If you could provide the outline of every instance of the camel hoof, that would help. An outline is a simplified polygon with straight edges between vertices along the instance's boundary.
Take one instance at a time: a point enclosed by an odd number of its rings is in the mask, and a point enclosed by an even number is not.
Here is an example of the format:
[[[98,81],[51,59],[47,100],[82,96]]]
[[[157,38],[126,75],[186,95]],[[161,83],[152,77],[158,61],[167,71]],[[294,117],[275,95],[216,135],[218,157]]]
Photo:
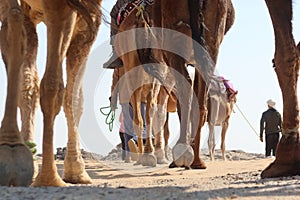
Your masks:
[[[46,172],[44,173],[42,169],[41,171],[38,175],[35,180],[32,184],[31,186],[36,187],[46,186],[61,187],[67,186],[67,185],[60,177],[56,171],[55,171],[54,175],[50,177],[48,173]]]
[[[67,153],[64,161],[64,167],[63,180],[68,183],[77,184],[91,184],[92,182],[92,180],[86,171],[85,168],[84,160],[82,159],[81,154],[77,156],[73,155]],[[74,158],[76,158],[78,159],[74,159]]]
[[[170,159],[168,155],[168,151],[169,153],[170,149],[167,145],[164,149],[165,153],[165,157],[167,160],[171,160]]]
[[[63,179],[65,182],[75,184],[92,184],[92,180],[86,171],[82,172],[82,173],[78,175],[77,173],[76,175],[68,174],[69,175],[64,174]]]
[[[133,165],[135,166],[143,164],[142,163],[141,159],[142,160],[140,157],[140,155],[137,160]]]
[[[299,162],[297,167],[294,165],[287,165],[281,164],[274,162],[273,162],[264,170],[263,170],[261,174],[261,178],[269,178],[284,177],[298,175],[300,174],[300,164]]]
[[[283,135],[278,144],[276,154],[276,158],[274,162],[269,165],[266,169],[262,171],[261,178],[267,178],[284,177],[289,176],[300,175],[300,145],[299,147],[300,142],[297,134],[293,135],[295,136],[289,135]]]
[[[177,168],[178,166],[177,167],[174,161],[169,164],[169,168]]]
[[[157,159],[157,164],[167,164],[168,163],[166,159],[165,158],[165,152],[161,149],[159,149],[154,152],[156,153],[154,153]]]
[[[0,145],[0,185],[5,186],[29,186],[32,182],[33,175],[34,171],[33,162],[33,158],[32,154],[26,146],[22,145],[9,146],[7,145]]]
[[[177,167],[184,168],[188,168],[190,167],[181,166],[177,166],[173,160],[169,165],[169,168],[179,168]]]
[[[159,157],[157,160],[157,164],[167,164],[169,162],[164,158],[160,159]]]
[[[182,166],[187,167],[189,168],[192,163],[194,159],[194,154],[193,149],[190,145],[184,144],[178,144],[176,145],[175,145],[172,151],[173,155],[173,161],[176,166]]]
[[[194,161],[191,166],[192,169],[206,169],[207,168],[204,161],[200,159],[201,160],[199,160],[196,162]]]
[[[142,165],[145,166],[156,167],[157,161],[156,156],[155,158],[154,154],[150,153],[144,153],[141,160]]]

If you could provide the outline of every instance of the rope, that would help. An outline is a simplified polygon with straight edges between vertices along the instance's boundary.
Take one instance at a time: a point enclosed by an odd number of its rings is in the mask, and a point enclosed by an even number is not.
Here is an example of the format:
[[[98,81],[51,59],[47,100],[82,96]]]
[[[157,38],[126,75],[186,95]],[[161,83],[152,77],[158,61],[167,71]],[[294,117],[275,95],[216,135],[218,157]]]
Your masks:
[[[108,107],[101,107],[100,109],[100,113],[104,115],[105,116],[106,116],[105,122],[109,127],[110,132],[112,132],[113,128],[113,123],[115,119],[115,110],[113,110],[112,111],[111,106],[106,106]],[[103,111],[105,110],[108,109],[110,110],[107,112]]]
[[[259,135],[249,121],[241,110],[237,104],[236,102],[235,105],[239,111],[242,115],[243,117],[246,121],[253,131],[257,136],[257,137],[261,137]]]

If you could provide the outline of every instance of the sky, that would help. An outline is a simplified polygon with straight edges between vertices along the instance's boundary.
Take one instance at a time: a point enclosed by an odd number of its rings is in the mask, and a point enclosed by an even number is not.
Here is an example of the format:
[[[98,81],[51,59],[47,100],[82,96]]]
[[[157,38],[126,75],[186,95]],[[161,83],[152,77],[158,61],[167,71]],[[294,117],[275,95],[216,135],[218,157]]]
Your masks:
[[[237,103],[230,120],[226,138],[226,150],[241,150],[254,153],[264,153],[265,144],[259,141],[259,124],[262,113],[267,109],[266,100],[273,99],[277,102],[276,107],[281,114],[282,112],[282,98],[276,75],[272,67],[272,59],[274,55],[274,36],[271,22],[267,8],[263,0],[253,0],[249,1],[241,0],[232,0],[235,10],[235,21],[232,28],[226,35],[221,46],[217,63],[217,73],[225,77],[231,81],[238,92]],[[112,71],[108,69],[104,70],[101,65],[109,58],[111,50],[109,43],[109,25],[103,22],[100,28],[98,36],[88,60],[86,72],[83,85],[85,102],[84,105],[84,111],[79,128],[81,147],[87,150],[105,155],[120,142],[118,134],[119,125],[118,120],[120,109],[117,109],[116,117],[112,133],[105,123],[105,118],[99,111],[100,107],[105,107],[109,105],[109,101]],[[66,121],[62,109],[55,122],[54,147],[62,147],[66,146],[67,138],[67,132]],[[45,25],[38,25],[39,43],[38,58],[37,60],[40,77],[43,75],[45,67],[46,49],[46,30]],[[1,61],[0,66],[0,118],[3,118],[4,106],[6,91],[6,77],[4,65]],[[293,31],[296,43],[300,41],[300,5],[298,1],[294,1],[294,8]],[[177,114],[171,114],[169,125],[171,134],[170,145],[174,145],[179,135],[179,123]],[[38,152],[41,152],[42,138],[42,115],[39,108],[36,119],[35,132],[35,140],[38,146]],[[109,0],[103,0],[102,9],[106,19],[109,21],[109,13],[115,1]],[[207,148],[207,142],[208,128],[206,124],[202,129],[201,144],[201,148]],[[220,133],[217,133],[217,150],[220,146]]]

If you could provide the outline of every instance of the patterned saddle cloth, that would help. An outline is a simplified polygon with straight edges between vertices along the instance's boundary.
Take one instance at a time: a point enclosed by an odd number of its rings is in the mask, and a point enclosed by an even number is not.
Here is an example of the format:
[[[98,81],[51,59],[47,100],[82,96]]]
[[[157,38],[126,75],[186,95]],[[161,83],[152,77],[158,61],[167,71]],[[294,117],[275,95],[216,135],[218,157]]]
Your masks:
[[[154,0],[134,0],[132,1],[124,4],[119,11],[117,19],[117,25],[120,25],[125,18],[133,11],[133,9],[139,6],[146,6],[146,4],[148,5],[152,5],[154,2]]]

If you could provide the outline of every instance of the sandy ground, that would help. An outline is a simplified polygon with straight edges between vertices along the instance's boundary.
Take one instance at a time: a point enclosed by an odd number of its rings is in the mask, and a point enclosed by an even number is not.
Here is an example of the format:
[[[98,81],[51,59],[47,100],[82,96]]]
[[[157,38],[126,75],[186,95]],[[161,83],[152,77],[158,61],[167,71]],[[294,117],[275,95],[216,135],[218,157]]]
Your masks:
[[[167,164],[158,166],[154,168],[139,166],[134,166],[133,163],[125,163],[121,159],[109,160],[86,160],[86,167],[87,171],[94,181],[93,185],[72,185],[62,188],[46,187],[37,188],[27,187],[29,188],[17,187],[12,188],[4,187],[0,187],[0,199],[84,199],[88,200],[93,199],[143,199],[147,200],[162,199],[168,200],[179,199],[300,199],[300,176],[289,177],[285,178],[265,179],[260,178],[261,170],[274,160],[274,158],[258,158],[247,156],[243,155],[244,160],[232,159],[225,161],[220,160],[212,161],[206,160],[207,170],[187,170],[180,168],[169,169]],[[63,161],[56,161],[60,174],[62,173],[63,165]]]

